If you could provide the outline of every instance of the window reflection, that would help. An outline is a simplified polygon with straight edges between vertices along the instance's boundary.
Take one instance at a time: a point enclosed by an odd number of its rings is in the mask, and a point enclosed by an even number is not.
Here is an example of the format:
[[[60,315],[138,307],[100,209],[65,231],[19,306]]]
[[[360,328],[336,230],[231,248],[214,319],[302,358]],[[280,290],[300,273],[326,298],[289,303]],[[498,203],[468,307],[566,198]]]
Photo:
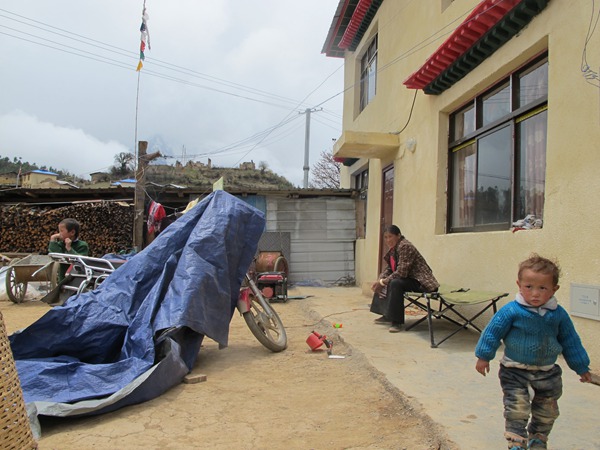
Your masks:
[[[483,97],[482,114],[482,127],[497,120],[509,114],[511,110],[510,105],[510,88],[508,83],[493,93]]]
[[[377,35],[368,47],[367,51],[361,60],[360,98],[360,110],[362,111],[373,99],[376,93],[377,65],[377,51],[378,47],[377,40]]]
[[[461,149],[454,152],[452,156],[453,162],[453,190],[452,195],[454,200],[452,210],[452,222],[455,227],[468,227],[473,226],[474,222],[476,179],[475,180],[477,158],[476,160],[476,145],[473,143]]]
[[[523,218],[532,213],[537,218],[543,218],[544,206],[544,196],[546,157],[547,111],[543,111],[519,123],[519,133],[520,137],[519,144],[521,152],[520,169],[520,176],[518,188],[519,196],[518,195],[517,217]]]
[[[479,140],[478,153],[477,196],[477,206],[476,225],[510,223],[510,215],[511,170],[511,127],[505,127]]]
[[[548,65],[546,61],[545,63],[522,75],[519,80],[519,106],[523,106],[536,100],[547,96],[548,90]]]
[[[475,109],[473,105],[472,105],[457,113],[454,117],[454,128],[453,132],[454,140],[457,140],[475,131]]]

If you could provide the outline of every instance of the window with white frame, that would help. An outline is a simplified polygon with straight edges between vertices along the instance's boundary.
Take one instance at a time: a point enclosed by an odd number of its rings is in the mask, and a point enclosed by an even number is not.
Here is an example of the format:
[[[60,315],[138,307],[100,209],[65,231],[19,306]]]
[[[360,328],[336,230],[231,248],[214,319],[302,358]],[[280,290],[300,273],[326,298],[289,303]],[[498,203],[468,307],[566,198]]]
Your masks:
[[[546,155],[548,74],[548,57],[544,55],[499,82],[490,89],[450,115],[449,160],[449,203],[448,228],[449,232],[500,230],[510,228],[513,223],[528,216],[538,220],[537,226],[543,225]]]
[[[377,68],[377,36],[375,36],[361,59],[360,90],[360,112],[372,101],[375,96],[376,92]]]

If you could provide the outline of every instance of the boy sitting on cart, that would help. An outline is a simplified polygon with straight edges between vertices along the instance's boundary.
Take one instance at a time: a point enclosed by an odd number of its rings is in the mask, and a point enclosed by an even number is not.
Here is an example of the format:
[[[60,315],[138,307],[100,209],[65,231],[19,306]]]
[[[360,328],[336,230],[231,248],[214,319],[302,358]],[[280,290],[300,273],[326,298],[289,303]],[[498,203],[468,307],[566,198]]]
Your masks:
[[[66,218],[59,223],[58,228],[59,232],[51,236],[48,248],[48,253],[65,253],[85,256],[89,256],[89,247],[87,243],[79,239],[80,225],[78,221],[72,218]],[[68,267],[62,264],[59,270],[58,281],[62,281],[64,278]]]

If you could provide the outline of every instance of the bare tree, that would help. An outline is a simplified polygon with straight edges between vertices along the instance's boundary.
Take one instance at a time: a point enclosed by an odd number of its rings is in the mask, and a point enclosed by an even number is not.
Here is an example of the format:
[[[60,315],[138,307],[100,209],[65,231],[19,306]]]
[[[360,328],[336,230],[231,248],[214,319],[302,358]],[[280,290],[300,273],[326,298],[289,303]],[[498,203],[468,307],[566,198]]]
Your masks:
[[[325,150],[321,152],[319,159],[313,166],[310,186],[314,188],[323,188],[338,189],[340,186],[340,175],[341,163],[336,162],[333,157],[333,152],[330,150]]]
[[[267,162],[265,161],[260,161],[258,166],[260,170],[261,174],[265,174],[264,173],[269,167]]]
[[[116,154],[114,158],[115,164],[112,169],[112,173],[119,175],[124,175],[129,173],[133,171],[134,167],[135,155],[130,152],[121,152]]]

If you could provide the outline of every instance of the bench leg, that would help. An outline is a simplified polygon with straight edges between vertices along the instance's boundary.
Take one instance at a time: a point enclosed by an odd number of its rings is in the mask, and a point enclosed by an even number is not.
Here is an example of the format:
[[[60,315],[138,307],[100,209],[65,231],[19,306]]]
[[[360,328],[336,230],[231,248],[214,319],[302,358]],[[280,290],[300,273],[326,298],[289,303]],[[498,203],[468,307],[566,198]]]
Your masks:
[[[476,330],[480,333],[483,331],[472,322],[486,311],[492,307],[495,314],[497,308],[496,304],[499,299],[490,300],[490,303],[470,318],[468,318],[461,314],[457,311],[450,305],[442,311],[443,315],[439,318],[443,318],[457,325],[459,328],[455,330],[436,343],[434,343],[433,338],[433,331],[431,331],[432,341],[432,347],[437,347],[446,340],[453,336],[463,329],[465,329],[470,326]],[[445,316],[446,311],[451,311],[464,320],[465,322],[461,323],[449,317]]]
[[[428,324],[431,348],[436,348],[445,341],[463,329],[471,327],[480,333],[483,331],[472,322],[489,309],[492,308],[494,315],[497,311],[497,302],[507,294],[491,300],[488,304],[476,314],[469,318],[465,316],[455,309],[453,304],[446,302],[442,297],[425,294],[413,297],[406,295],[404,299],[424,311],[426,315],[405,328],[405,332],[409,330],[426,320]],[[446,320],[454,324],[457,328],[437,342],[435,340],[434,331],[433,318],[442,319]],[[431,299],[439,301],[439,309],[434,310],[431,305]],[[462,322],[447,315],[452,311]]]
[[[432,314],[430,298],[426,296],[427,304],[427,317],[429,329],[431,348],[437,348],[438,344],[435,343],[434,338],[434,332],[432,318]]]

